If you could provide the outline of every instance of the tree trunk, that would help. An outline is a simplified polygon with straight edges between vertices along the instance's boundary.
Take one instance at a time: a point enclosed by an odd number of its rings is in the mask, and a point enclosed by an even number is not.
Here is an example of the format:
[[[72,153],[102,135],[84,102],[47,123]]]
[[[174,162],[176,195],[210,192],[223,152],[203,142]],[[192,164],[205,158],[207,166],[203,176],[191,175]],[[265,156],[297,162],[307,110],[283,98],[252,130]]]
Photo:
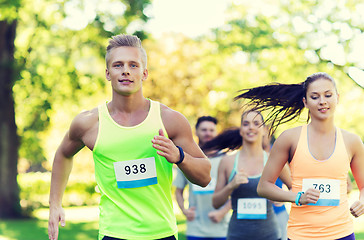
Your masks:
[[[19,200],[19,190],[17,180],[17,173],[18,151],[19,142],[17,134],[17,129],[15,121],[14,102],[12,89],[14,84],[16,73],[14,58],[14,43],[16,31],[16,21],[9,22],[5,21],[0,21],[0,219],[9,218],[13,218],[21,216],[21,210]]]

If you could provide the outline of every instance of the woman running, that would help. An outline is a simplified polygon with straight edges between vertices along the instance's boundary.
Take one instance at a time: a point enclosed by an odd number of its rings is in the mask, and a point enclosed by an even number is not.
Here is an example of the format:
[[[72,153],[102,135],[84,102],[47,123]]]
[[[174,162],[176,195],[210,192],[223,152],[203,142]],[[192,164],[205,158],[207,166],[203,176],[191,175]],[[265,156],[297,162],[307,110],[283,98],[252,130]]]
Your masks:
[[[288,224],[288,238],[293,240],[310,239],[355,239],[353,225],[352,215],[358,217],[364,213],[364,147],[362,141],[357,135],[336,127],[334,120],[334,114],[339,97],[333,78],[325,73],[315,73],[299,84],[272,84],[246,90],[236,98],[250,99],[248,105],[254,110],[270,110],[267,120],[272,120],[272,133],[280,123],[286,122],[299,116],[304,107],[308,108],[310,121],[307,125],[286,130],[278,137],[273,146],[267,163],[262,174],[258,187],[258,195],[276,201],[292,203]],[[292,192],[284,191],[274,184],[282,169],[288,161],[292,176]],[[360,192],[360,198],[349,207],[347,196],[347,175],[350,167]]]
[[[262,115],[256,111],[247,111],[242,114],[240,129],[228,130],[218,136],[203,147],[203,149],[209,149],[213,148],[218,150],[227,148],[230,149],[237,149],[244,145],[241,149],[234,154],[225,156],[220,162],[216,187],[213,196],[213,207],[219,208],[226,203],[230,196],[233,212],[230,220],[227,237],[228,240],[249,239],[275,240],[280,239],[280,235],[278,223],[272,207],[272,203],[266,199],[258,196],[257,191],[257,186],[266,161],[268,157],[267,153],[263,150],[262,145],[264,126],[264,121]],[[224,135],[231,138],[228,140],[224,139]],[[291,179],[288,175],[286,179]]]

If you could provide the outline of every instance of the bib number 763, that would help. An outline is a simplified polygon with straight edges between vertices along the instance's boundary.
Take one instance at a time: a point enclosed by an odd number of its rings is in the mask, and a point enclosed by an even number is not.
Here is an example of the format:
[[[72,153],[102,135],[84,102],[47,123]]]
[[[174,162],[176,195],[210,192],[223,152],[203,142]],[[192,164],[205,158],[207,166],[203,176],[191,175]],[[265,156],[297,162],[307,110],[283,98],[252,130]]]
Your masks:
[[[311,188],[316,189],[320,192],[320,196],[318,201],[314,204],[309,204],[307,205],[324,206],[338,206],[340,202],[340,180],[334,179],[303,179],[302,186],[302,191],[307,191],[307,189]]]
[[[325,193],[323,192],[330,193],[331,191],[331,185],[329,184],[321,184],[315,183],[313,184],[314,188],[315,189],[316,189],[320,191],[320,193]]]

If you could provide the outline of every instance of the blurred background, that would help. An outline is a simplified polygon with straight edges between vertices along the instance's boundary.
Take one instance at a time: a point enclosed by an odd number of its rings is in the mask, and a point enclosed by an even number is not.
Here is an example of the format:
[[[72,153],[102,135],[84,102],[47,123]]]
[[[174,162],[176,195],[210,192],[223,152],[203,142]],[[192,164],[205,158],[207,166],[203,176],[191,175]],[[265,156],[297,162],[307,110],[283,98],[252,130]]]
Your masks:
[[[159,101],[184,114],[193,126],[200,115],[213,115],[219,120],[219,130],[239,125],[242,103],[233,101],[239,90],[272,82],[298,83],[314,72],[327,72],[336,80],[341,100],[337,108],[336,123],[340,127],[356,133],[364,140],[364,110],[364,4],[362,0],[262,0],[258,1],[240,0],[70,0],[0,0],[0,240],[28,240],[47,239],[48,198],[53,157],[74,116],[83,110],[91,109],[111,98],[111,89],[105,78],[105,67],[104,56],[108,39],[120,33],[135,34],[141,38],[148,55],[149,78],[145,81],[143,90],[146,97]],[[66,211],[67,225],[61,232],[60,239],[97,239],[97,206],[99,196],[95,182],[92,153],[85,148],[75,157],[74,166],[63,200]],[[356,239],[364,239],[364,216],[355,220]],[[307,114],[303,114],[302,119],[280,126],[275,134],[279,135],[285,129],[305,122]],[[179,225],[180,239],[184,239],[185,219],[175,207]],[[354,181],[353,190],[350,194],[352,202],[359,195]]]

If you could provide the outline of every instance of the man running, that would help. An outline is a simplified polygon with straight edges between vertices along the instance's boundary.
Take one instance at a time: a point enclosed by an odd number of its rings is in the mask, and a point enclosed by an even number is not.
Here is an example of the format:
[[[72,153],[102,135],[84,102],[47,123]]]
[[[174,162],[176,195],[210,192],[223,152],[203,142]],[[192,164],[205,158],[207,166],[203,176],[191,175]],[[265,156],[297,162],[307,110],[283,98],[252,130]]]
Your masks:
[[[125,35],[118,35],[110,39],[106,54],[106,77],[112,88],[112,100],[101,105],[89,111],[83,112],[76,116],[57,151],[54,160],[52,174],[50,197],[50,212],[48,229],[49,239],[54,240],[58,239],[58,223],[65,227],[65,215],[62,206],[62,198],[72,166],[72,157],[86,145],[93,153],[96,181],[101,192],[100,205],[99,240],[116,239],[176,239],[177,233],[176,220],[174,214],[171,194],[172,174],[172,168],[175,163],[192,183],[205,187],[210,181],[210,162],[201,150],[193,140],[191,128],[186,118],[181,114],[164,105],[144,97],[142,90],[142,83],[148,76],[146,53],[141,44],[140,39],[135,36]]]

